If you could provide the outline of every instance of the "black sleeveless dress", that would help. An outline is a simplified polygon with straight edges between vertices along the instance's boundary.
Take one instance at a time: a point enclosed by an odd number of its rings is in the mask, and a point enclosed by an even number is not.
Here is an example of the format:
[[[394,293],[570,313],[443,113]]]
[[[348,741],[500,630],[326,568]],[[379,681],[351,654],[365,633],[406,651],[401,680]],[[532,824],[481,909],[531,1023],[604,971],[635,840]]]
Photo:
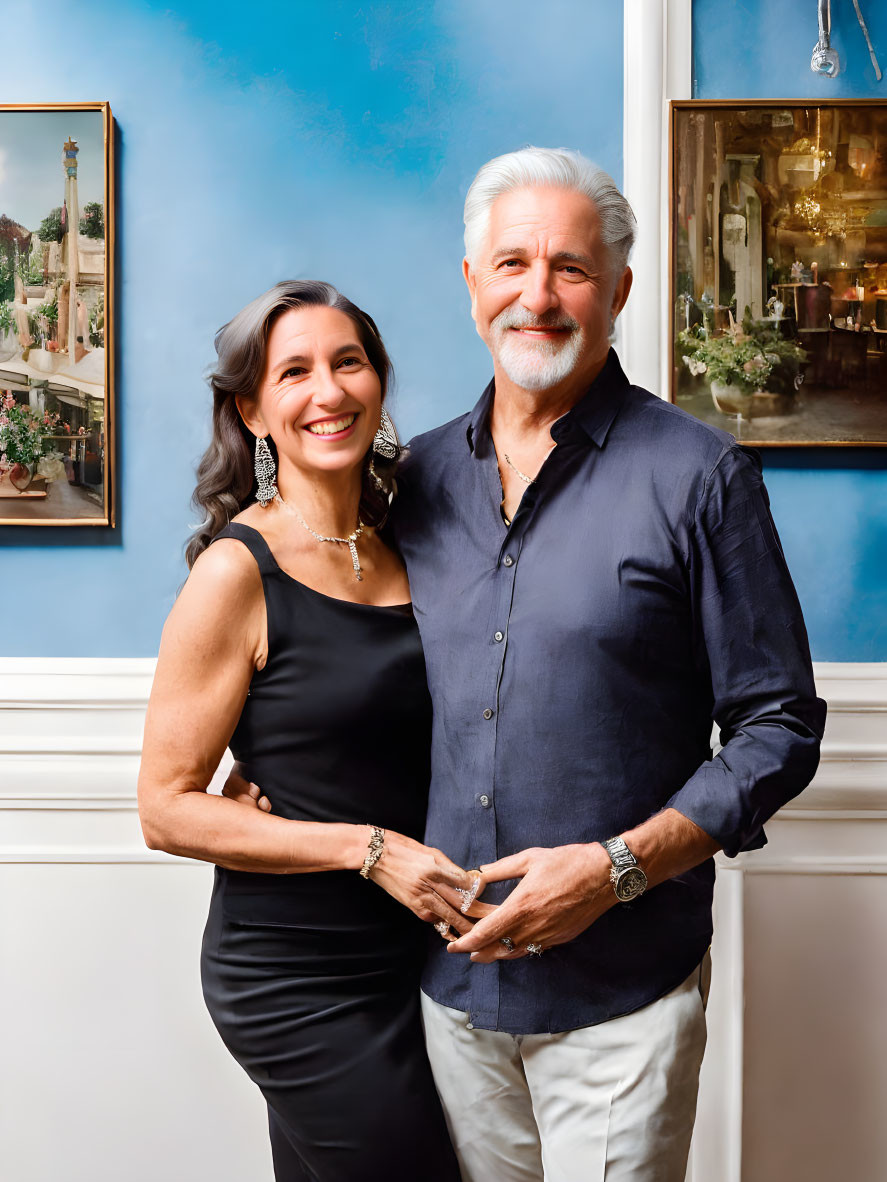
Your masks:
[[[268,1105],[275,1178],[281,1182],[456,1182],[459,1174],[425,1052],[419,1012],[419,975],[429,928],[373,882],[350,870],[286,875],[217,870],[201,959],[204,994],[211,1016],[228,1048],[262,1091]],[[261,573],[267,611],[268,659],[256,674],[229,748],[272,802],[275,816],[307,821],[375,824],[422,840],[428,790],[431,710],[418,631],[410,607],[375,607],[331,598],[304,586],[280,570],[260,532],[241,524],[231,524],[217,536],[238,539],[252,552]]]

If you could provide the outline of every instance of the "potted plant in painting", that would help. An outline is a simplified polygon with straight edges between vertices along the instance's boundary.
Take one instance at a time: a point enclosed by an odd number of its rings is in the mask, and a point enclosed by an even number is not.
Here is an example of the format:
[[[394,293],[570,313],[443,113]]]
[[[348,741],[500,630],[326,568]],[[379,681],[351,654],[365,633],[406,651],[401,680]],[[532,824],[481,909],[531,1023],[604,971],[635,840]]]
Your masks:
[[[731,318],[730,328],[720,336],[711,335],[705,325],[697,325],[681,331],[677,337],[679,352],[692,375],[707,375],[715,407],[724,414],[738,414],[746,418],[788,414],[793,410],[795,396],[803,378],[801,367],[807,355],[797,343],[782,336],[777,326],[753,320],[747,314],[740,328]]]
[[[31,483],[38,464],[44,453],[44,438],[55,430],[59,420],[58,413],[41,413],[31,407],[17,404],[12,393],[8,392],[0,402],[0,485],[6,483],[18,492],[24,492]]]

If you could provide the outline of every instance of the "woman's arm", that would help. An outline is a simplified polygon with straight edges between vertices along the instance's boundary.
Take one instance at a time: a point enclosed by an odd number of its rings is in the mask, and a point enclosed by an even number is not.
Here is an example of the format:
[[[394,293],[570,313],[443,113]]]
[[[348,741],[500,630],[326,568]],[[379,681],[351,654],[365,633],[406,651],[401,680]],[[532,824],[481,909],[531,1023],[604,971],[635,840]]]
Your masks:
[[[236,541],[220,540],[198,559],[165,625],[146,721],[138,794],[143,833],[148,847],[212,862],[235,870],[286,873],[352,868],[359,869],[365,855],[369,830],[363,826],[295,822],[236,807],[234,802],[205,792],[242,711],[253,672],[264,665],[267,647],[264,599],[260,575],[249,552]]]
[[[239,870],[280,874],[362,868],[371,831],[368,825],[304,822],[277,817],[258,808],[246,808],[223,796],[209,795],[206,790],[237,724],[254,671],[263,667],[267,654],[267,628],[261,579],[251,555],[237,541],[222,540],[200,555],[166,623],[147,715],[138,793],[143,834],[149,847]],[[372,875],[382,886],[423,919],[447,918],[459,932],[472,926],[437,890],[458,901],[455,888],[469,888],[471,877],[440,853],[397,833],[386,833],[385,852]]]

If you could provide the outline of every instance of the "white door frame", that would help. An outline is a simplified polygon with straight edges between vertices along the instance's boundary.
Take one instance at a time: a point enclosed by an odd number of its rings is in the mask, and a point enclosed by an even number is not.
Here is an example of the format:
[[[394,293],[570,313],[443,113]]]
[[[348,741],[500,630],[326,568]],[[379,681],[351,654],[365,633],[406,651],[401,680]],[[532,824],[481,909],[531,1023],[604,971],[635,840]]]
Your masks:
[[[668,132],[668,101],[692,98],[692,0],[624,0],[624,191],[635,212],[639,232],[631,263],[635,278],[631,295],[619,319],[619,352],[629,380],[667,399],[671,358],[668,346],[669,321]]]

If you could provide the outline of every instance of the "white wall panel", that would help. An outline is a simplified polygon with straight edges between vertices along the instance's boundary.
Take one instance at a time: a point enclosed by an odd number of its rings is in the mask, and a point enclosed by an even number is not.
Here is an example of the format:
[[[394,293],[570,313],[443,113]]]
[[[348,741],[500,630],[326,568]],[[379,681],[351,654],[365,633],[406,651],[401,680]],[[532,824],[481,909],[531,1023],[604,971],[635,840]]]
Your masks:
[[[153,664],[148,661],[0,661],[0,1139],[3,1177],[22,1182],[141,1182],[211,1178],[216,1182],[268,1182],[271,1176],[262,1099],[225,1051],[203,1007],[198,978],[199,945],[210,890],[210,867],[145,849],[138,824],[135,794],[141,731]],[[803,1141],[804,1120],[853,1137],[851,1174],[887,1178],[883,1128],[875,1122],[863,1129],[867,1086],[885,1091],[883,1029],[878,987],[884,976],[884,917],[887,913],[887,667],[820,664],[816,679],[830,709],[822,767],[812,786],[770,823],[767,848],[731,861],[720,858],[709,1037],[692,1162],[694,1182],[762,1182],[789,1177],[831,1182],[817,1138]],[[792,1080],[786,1119],[774,1117],[777,1094]],[[830,1071],[837,1062],[848,1089]]]
[[[135,796],[143,720],[153,667],[152,661],[0,661],[0,1128],[0,1176],[12,1182],[203,1182],[269,1182],[272,1176],[263,1099],[225,1050],[203,1006],[198,973],[199,951],[213,868],[146,849],[141,838]]]

